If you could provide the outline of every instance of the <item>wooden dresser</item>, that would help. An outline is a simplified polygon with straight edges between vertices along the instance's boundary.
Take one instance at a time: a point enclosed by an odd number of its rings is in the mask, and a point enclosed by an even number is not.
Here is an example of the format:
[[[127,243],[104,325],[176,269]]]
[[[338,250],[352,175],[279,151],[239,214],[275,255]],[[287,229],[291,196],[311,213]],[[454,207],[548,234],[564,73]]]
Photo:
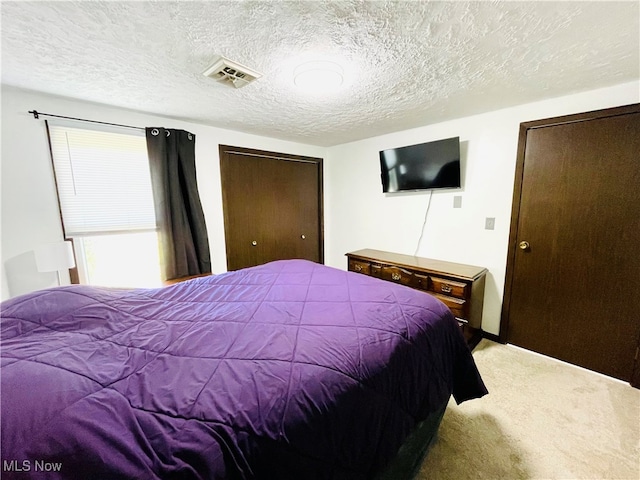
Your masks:
[[[448,306],[456,318],[469,345],[473,348],[481,338],[481,328],[486,272],[486,268],[370,249],[364,249],[345,254],[348,258],[348,270],[379,278],[424,291],[436,297]]]

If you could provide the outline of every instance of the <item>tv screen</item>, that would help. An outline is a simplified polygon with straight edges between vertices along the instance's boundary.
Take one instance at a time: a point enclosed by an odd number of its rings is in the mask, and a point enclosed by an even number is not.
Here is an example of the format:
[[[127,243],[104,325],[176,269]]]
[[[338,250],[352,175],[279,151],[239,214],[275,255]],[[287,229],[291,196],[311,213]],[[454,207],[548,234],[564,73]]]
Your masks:
[[[385,193],[446,188],[457,188],[461,187],[460,172],[460,157],[459,136],[446,139],[414,145],[380,151],[381,176],[383,189]]]

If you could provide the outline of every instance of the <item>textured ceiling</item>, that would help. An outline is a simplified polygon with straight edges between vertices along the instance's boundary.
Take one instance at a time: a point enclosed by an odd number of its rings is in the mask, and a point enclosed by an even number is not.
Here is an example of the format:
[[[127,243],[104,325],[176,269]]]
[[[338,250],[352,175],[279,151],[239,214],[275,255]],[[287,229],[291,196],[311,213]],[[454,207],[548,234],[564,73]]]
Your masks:
[[[482,1],[471,2],[381,1],[253,1],[105,2],[83,1],[47,2],[2,2],[2,80],[4,84],[299,142],[328,146],[523,103],[636,80],[640,77],[640,2],[516,2]],[[325,97],[298,92],[291,79],[296,65],[313,59],[331,59],[343,65],[346,80],[341,90]],[[263,77],[242,89],[234,89],[201,75],[218,54],[263,73]]]

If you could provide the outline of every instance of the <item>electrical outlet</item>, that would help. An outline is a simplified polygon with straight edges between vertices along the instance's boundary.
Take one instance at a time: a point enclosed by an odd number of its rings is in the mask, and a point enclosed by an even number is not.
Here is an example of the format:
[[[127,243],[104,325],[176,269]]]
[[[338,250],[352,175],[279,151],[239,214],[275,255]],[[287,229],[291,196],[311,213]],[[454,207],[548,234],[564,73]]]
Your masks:
[[[462,204],[462,196],[457,195],[459,196],[453,196],[453,208],[461,208]]]
[[[485,222],[485,229],[488,230],[494,230],[495,226],[495,218],[493,217],[486,217]]]

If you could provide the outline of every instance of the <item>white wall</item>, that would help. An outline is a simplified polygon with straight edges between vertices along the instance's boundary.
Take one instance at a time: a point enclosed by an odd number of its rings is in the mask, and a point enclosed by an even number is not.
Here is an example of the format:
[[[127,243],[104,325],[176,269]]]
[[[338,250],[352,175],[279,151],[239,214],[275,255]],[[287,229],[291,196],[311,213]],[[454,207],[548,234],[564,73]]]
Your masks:
[[[463,190],[434,192],[419,255],[488,267],[489,273],[486,289],[483,329],[498,335],[506,264],[506,258],[519,124],[526,121],[640,102],[640,82],[633,82],[617,86],[525,105],[328,148],[299,144],[119,109],[2,87],[1,227],[2,299],[51,285],[56,277],[35,272],[32,251],[38,244],[60,240],[62,235],[44,125],[26,112],[35,109],[49,113],[138,126],[162,126],[189,130],[197,135],[196,148],[198,179],[209,235],[214,272],[223,272],[226,267],[218,149],[218,143],[325,158],[325,260],[328,265],[346,269],[345,253],[362,248],[374,248],[414,255],[421,231],[429,194],[383,194],[381,190],[378,150],[455,136],[461,137],[463,161]],[[496,217],[495,231],[484,230],[484,217]],[[453,209],[453,195],[462,195],[462,209]]]
[[[483,330],[498,335],[504,283],[519,126],[522,122],[640,102],[640,82],[633,82],[617,86],[525,105],[377,137],[329,148],[325,160],[325,228],[326,250],[325,260],[328,265],[346,268],[345,253],[362,248],[372,248],[413,255],[416,250],[429,197],[429,193],[382,194],[378,151],[385,149],[456,136],[460,136],[463,167],[463,189],[457,190],[435,191],[433,195],[422,242],[417,252],[420,256],[487,267],[489,271],[484,301]],[[495,231],[484,230],[485,217],[495,217]],[[462,209],[453,209],[454,195],[462,195]]]
[[[46,274],[36,272],[33,250],[38,244],[62,240],[62,235],[48,144],[43,119],[36,120],[27,111],[33,110],[60,115],[143,127],[158,126],[188,130],[196,135],[196,163],[199,189],[209,235],[213,272],[226,271],[226,259],[220,178],[218,144],[224,144],[287,153],[318,157],[324,157],[324,148],[295,143],[135,112],[9,88],[3,85],[2,91],[1,223],[2,299],[56,284],[56,273]]]

